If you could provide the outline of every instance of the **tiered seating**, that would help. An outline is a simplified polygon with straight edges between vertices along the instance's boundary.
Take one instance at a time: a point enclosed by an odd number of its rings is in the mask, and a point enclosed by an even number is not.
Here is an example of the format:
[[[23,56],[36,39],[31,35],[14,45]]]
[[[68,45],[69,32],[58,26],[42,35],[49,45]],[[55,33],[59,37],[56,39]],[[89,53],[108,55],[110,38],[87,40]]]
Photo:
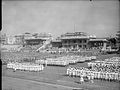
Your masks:
[[[17,61],[18,62],[25,60],[25,59],[32,60],[34,59],[35,61],[35,56],[37,56],[33,53],[29,53],[21,52],[23,53],[15,52],[10,52],[12,53],[9,52],[5,53],[7,52],[3,53],[2,52],[1,58],[3,62]]]
[[[61,48],[51,48],[43,50],[39,51],[41,52],[44,52],[54,54],[61,53],[65,53],[67,51],[65,49]]]
[[[45,49],[50,45],[51,41],[51,39],[46,40],[43,44],[43,45],[40,46],[36,51],[41,51],[39,50]]]
[[[23,46],[19,45],[3,45],[1,46],[3,53],[4,51],[11,52],[15,52],[19,51],[19,48]]]
[[[31,46],[26,46],[22,48],[19,50],[22,52],[30,52],[34,49],[31,48]]]

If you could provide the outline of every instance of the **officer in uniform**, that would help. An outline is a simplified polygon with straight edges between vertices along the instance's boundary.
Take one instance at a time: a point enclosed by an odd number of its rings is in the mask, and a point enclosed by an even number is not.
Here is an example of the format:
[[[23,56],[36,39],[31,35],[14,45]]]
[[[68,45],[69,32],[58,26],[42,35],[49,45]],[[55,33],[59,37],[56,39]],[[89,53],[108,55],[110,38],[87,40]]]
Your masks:
[[[83,83],[84,82],[84,78],[83,77],[85,76],[81,75],[80,78],[80,83]]]
[[[14,72],[16,71],[16,66],[15,64],[13,68]]]
[[[94,83],[93,78],[94,80],[94,74],[92,70],[91,73],[90,77],[91,79],[90,78],[91,83]]]
[[[115,80],[118,80],[118,73],[115,73]]]
[[[45,60],[45,66],[47,66],[47,60]]]
[[[73,68],[72,73],[73,71],[73,75],[71,76],[75,77],[75,68]]]

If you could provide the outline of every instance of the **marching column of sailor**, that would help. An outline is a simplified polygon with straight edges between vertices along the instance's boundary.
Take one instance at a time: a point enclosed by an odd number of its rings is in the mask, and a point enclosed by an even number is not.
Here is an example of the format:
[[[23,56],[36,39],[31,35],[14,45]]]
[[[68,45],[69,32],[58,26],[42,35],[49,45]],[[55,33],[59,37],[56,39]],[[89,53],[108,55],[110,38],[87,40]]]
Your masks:
[[[89,81],[90,80],[93,84],[93,79],[97,79],[109,81],[113,81],[115,80],[120,81],[120,67],[119,65],[120,57],[113,57],[112,59],[111,57],[108,61],[108,59],[104,61],[103,61],[92,62],[88,63],[88,66],[89,68],[80,67],[78,68],[71,67],[67,68],[67,72],[66,74],[70,76],[78,76],[80,77],[80,81],[84,82],[82,81],[84,81],[83,78],[83,77],[87,77]]]
[[[44,66],[42,65],[30,63],[22,63],[14,62],[10,62],[7,64],[7,68],[10,68],[14,70],[14,71],[18,70],[29,71],[40,71],[44,69]]]
[[[111,81],[112,80],[116,80],[120,81],[120,73],[110,72],[106,72],[98,71],[100,72],[96,71],[88,70],[80,69],[76,69],[73,67],[71,67],[67,69],[67,73],[66,74],[73,77],[73,76],[86,77],[91,80],[92,78],[92,80],[95,79],[106,80]],[[77,73],[76,74],[76,72],[77,72]]]

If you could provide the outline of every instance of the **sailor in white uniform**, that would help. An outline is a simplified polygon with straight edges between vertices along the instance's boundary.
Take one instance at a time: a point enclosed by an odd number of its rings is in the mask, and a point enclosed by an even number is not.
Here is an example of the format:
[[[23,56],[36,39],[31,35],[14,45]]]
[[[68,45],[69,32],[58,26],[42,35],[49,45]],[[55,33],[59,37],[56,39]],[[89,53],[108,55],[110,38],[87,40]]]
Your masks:
[[[85,76],[81,75],[80,79],[80,83],[83,83],[84,82],[84,78],[83,77]]]

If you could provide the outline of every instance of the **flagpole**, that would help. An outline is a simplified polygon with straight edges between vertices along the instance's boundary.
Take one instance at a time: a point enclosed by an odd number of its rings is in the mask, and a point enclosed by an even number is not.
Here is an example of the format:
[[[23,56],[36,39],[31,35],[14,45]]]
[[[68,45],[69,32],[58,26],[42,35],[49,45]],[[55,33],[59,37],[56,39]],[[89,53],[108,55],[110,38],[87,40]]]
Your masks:
[[[75,23],[74,25],[74,34],[75,32]]]

